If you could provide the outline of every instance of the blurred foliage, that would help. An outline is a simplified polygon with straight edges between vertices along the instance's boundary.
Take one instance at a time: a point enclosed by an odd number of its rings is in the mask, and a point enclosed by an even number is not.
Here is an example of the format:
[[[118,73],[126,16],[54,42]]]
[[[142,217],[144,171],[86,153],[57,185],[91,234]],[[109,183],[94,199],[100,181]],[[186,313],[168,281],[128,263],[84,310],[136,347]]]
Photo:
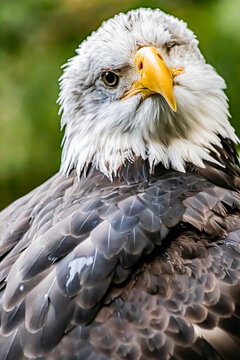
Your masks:
[[[227,94],[230,99],[230,108],[233,118],[232,122],[240,136],[240,108],[239,103],[240,83],[239,79],[240,61],[240,23],[239,19],[240,7],[240,0],[154,0],[150,1],[138,0],[21,0],[0,0],[0,189],[1,193],[0,204],[1,208],[44,181],[58,170],[60,162],[60,144],[62,135],[59,130],[58,107],[56,103],[58,91],[58,84],[57,80],[61,74],[60,66],[66,62],[68,58],[74,55],[74,50],[82,40],[94,30],[98,28],[102,21],[121,11],[125,12],[132,8],[145,7],[159,8],[186,21],[191,29],[195,32],[200,42],[200,47],[208,62],[214,65],[217,70],[226,80],[228,87]]]

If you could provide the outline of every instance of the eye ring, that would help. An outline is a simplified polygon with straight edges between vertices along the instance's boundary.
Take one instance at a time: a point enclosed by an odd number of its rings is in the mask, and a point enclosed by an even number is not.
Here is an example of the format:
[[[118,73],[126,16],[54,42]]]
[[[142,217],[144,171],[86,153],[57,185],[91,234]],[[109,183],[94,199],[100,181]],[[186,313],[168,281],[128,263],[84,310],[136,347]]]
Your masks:
[[[113,88],[117,86],[119,82],[119,76],[113,72],[111,71],[106,71],[102,73],[101,78],[104,84],[108,87],[109,87]]]

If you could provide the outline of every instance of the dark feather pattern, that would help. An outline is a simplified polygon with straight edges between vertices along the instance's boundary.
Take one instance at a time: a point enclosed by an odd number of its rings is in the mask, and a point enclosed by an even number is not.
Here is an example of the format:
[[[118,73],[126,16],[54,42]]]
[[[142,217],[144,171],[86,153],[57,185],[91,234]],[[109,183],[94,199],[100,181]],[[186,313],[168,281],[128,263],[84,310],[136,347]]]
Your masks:
[[[137,159],[135,163],[127,163],[112,182],[97,170],[90,169],[88,176],[79,180],[73,170],[68,178],[58,174],[36,189],[11,205],[0,214],[0,360],[55,360],[89,360],[142,359],[181,360],[187,358],[197,360],[240,359],[240,216],[239,169],[232,146],[223,141],[223,149],[219,150],[224,167],[206,163],[206,169],[197,169],[188,165],[186,173],[181,173],[158,166],[154,174],[150,174],[147,162]]]

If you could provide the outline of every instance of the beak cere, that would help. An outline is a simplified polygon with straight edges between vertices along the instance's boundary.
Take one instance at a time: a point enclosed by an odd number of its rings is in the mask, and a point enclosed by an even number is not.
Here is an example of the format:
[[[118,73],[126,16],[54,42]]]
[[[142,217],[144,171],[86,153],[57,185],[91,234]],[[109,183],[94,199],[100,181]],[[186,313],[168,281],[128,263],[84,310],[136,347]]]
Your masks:
[[[174,77],[178,75],[184,71],[183,67],[172,68],[167,66],[164,61],[160,54],[154,47],[150,47],[146,46],[139,49],[135,56],[135,63],[137,66],[138,71],[140,80],[135,81],[129,91],[124,95],[122,99],[128,98],[136,94],[141,93],[144,99],[145,98],[152,94],[157,93],[162,95],[165,99],[173,111],[177,111],[177,106],[173,90],[173,83]]]

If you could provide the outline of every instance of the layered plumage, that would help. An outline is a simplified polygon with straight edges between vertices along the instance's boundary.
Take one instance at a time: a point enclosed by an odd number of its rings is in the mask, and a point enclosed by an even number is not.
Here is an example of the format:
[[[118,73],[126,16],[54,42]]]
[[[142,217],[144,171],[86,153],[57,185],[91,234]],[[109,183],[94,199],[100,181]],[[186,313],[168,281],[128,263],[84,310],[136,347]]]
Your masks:
[[[108,22],[82,45],[63,76],[61,99],[63,110],[63,122],[66,126],[62,171],[42,185],[8,207],[0,215],[0,360],[64,360],[167,359],[239,359],[240,351],[240,243],[240,170],[233,142],[238,141],[227,119],[227,103],[222,89],[223,81],[204,61],[197,47],[196,40],[183,23],[161,12],[142,9],[119,16]],[[141,40],[141,47],[150,45],[158,48],[168,66],[184,66],[184,72],[175,78],[174,92],[178,109],[173,113],[163,95],[152,94],[145,99],[139,94],[120,100],[136,78],[134,63],[128,52],[135,52]],[[121,73],[118,87],[111,89],[101,85],[102,72],[107,70]],[[176,40],[176,30],[180,49],[164,55],[164,44],[171,48]],[[194,78],[197,69],[206,71],[206,78]],[[103,52],[101,59],[93,56],[99,50]],[[124,37],[118,37],[124,27],[127,31]],[[110,53],[105,56],[105,44]],[[196,139],[196,130],[201,131]]]

